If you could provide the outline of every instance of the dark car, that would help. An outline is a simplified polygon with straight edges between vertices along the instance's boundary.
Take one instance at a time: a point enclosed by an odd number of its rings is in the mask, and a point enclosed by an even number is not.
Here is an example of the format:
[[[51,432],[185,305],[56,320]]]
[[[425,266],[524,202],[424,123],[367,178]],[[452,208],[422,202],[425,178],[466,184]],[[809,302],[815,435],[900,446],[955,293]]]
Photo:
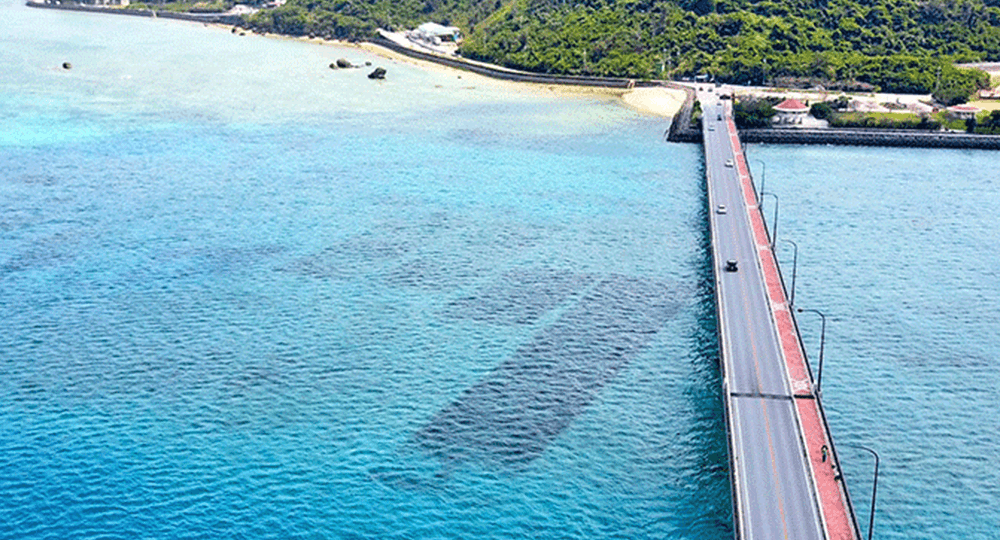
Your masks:
[[[734,272],[738,271],[738,262],[735,260],[731,259],[726,262],[725,271],[730,272]]]

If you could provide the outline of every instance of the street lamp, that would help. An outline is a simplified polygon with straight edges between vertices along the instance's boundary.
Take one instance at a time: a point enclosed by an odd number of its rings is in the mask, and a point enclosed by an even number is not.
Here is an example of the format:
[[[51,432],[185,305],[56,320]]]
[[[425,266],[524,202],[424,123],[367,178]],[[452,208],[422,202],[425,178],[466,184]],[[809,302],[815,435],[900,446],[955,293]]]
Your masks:
[[[847,444],[845,442],[844,446],[861,449],[866,451],[872,454],[875,460],[873,485],[870,512],[870,516],[868,534],[868,540],[872,539],[875,511],[879,465],[880,459],[878,453],[874,450],[863,445]]]
[[[820,348],[818,373],[816,387],[816,393],[819,393],[821,389],[822,371],[823,365],[823,358],[825,339],[826,316],[818,310],[814,309],[808,309],[798,308],[797,311],[801,313],[804,312],[812,312],[818,314],[822,319]]]
[[[776,239],[778,222],[778,210],[779,202],[777,194],[762,191],[761,196],[765,195],[769,195],[775,197],[775,203],[773,223],[773,229],[771,235],[771,249],[773,253]],[[762,205],[762,199],[761,202]]]
[[[797,268],[797,257],[798,249],[797,245],[794,241],[785,239],[783,242],[791,244],[794,248],[793,265],[792,281],[791,290],[791,296],[790,300],[789,307],[794,307],[795,287]]]
[[[755,161],[761,165],[762,170],[760,188],[760,194],[761,192],[760,198],[763,198],[766,176],[766,167],[765,162],[756,158]]]

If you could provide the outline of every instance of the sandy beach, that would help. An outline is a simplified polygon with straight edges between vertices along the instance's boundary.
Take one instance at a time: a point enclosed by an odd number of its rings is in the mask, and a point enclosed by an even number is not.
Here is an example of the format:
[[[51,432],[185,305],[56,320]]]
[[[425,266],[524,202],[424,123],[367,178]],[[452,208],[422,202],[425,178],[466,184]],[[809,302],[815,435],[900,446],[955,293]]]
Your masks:
[[[576,96],[604,96],[617,99],[626,105],[645,114],[672,118],[680,109],[685,99],[685,94],[682,90],[648,87],[629,89],[553,84],[542,84],[505,81],[410,57],[372,43],[344,44],[359,47],[369,52],[392,60],[405,62],[420,66],[422,68],[457,74],[476,82],[520,89],[526,91],[552,93]]]
[[[300,41],[318,45],[361,50],[376,55],[394,63],[405,63],[436,72],[450,74],[468,81],[470,86],[485,86],[506,88],[514,91],[584,97],[601,97],[613,100],[644,114],[669,118],[677,114],[685,100],[685,93],[680,90],[666,88],[648,87],[629,89],[553,84],[543,84],[507,81],[493,78],[404,55],[376,44],[368,42],[357,43],[319,38],[297,37],[278,34],[251,34],[274,39],[284,39]],[[219,24],[214,26],[231,32],[233,27],[228,25]]]
[[[650,87],[651,88],[634,88],[621,96],[622,101],[629,106],[644,113],[660,116],[671,117],[677,114],[684,102],[686,96],[684,91],[675,89]]]
[[[679,112],[685,99],[684,91],[659,87],[644,87],[628,89],[591,86],[508,81],[494,78],[405,55],[371,42],[357,43],[313,37],[266,33],[257,33],[228,23],[171,19],[173,21],[212,28],[241,36],[264,37],[274,39],[299,41],[317,45],[351,49],[359,49],[394,63],[406,63],[420,68],[450,75],[468,81],[469,87],[482,86],[505,89],[512,92],[527,92],[582,97],[603,98],[620,103],[644,114],[671,118]],[[93,11],[112,11],[98,8]]]

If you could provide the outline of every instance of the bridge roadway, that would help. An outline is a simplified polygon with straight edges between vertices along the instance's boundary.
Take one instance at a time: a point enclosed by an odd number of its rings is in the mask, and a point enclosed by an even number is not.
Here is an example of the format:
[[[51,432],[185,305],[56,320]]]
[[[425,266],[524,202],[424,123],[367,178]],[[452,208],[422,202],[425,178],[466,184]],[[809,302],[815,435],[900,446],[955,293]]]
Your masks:
[[[796,401],[813,396],[793,391],[789,369],[782,354],[782,335],[772,316],[763,264],[759,255],[761,234],[755,235],[751,212],[757,212],[755,196],[740,177],[744,157],[736,155],[738,136],[731,121],[728,101],[721,101],[709,91],[699,94],[703,109],[703,130],[717,296],[717,304],[730,451],[735,533],[738,540],[774,539],[817,540],[832,538],[824,522],[823,512]],[[727,271],[725,267],[728,260],[737,261],[737,271]]]

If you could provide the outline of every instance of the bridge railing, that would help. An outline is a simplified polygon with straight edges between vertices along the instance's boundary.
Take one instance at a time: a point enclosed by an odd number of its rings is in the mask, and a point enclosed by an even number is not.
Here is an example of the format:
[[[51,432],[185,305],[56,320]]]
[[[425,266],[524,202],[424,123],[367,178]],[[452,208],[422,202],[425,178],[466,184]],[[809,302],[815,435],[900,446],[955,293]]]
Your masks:
[[[827,441],[829,441],[829,448],[833,461],[836,465],[841,476],[840,488],[848,510],[856,538],[862,538],[856,512],[846,482],[843,478],[843,470],[825,411],[820,391],[814,391],[813,395],[817,404],[817,408]],[[801,333],[794,310],[789,305],[789,312],[795,332],[798,348],[803,357],[806,368],[813,388],[815,388],[815,378],[807,352],[804,347]],[[786,304],[788,303],[789,293],[776,251],[773,247],[770,252],[774,260]],[[746,166],[756,198],[758,192],[752,171],[748,165]],[[767,221],[759,201],[756,207],[765,226],[765,230],[768,230]],[[741,145],[744,162],[748,164],[745,145]],[[770,231],[768,233],[770,239]]]

